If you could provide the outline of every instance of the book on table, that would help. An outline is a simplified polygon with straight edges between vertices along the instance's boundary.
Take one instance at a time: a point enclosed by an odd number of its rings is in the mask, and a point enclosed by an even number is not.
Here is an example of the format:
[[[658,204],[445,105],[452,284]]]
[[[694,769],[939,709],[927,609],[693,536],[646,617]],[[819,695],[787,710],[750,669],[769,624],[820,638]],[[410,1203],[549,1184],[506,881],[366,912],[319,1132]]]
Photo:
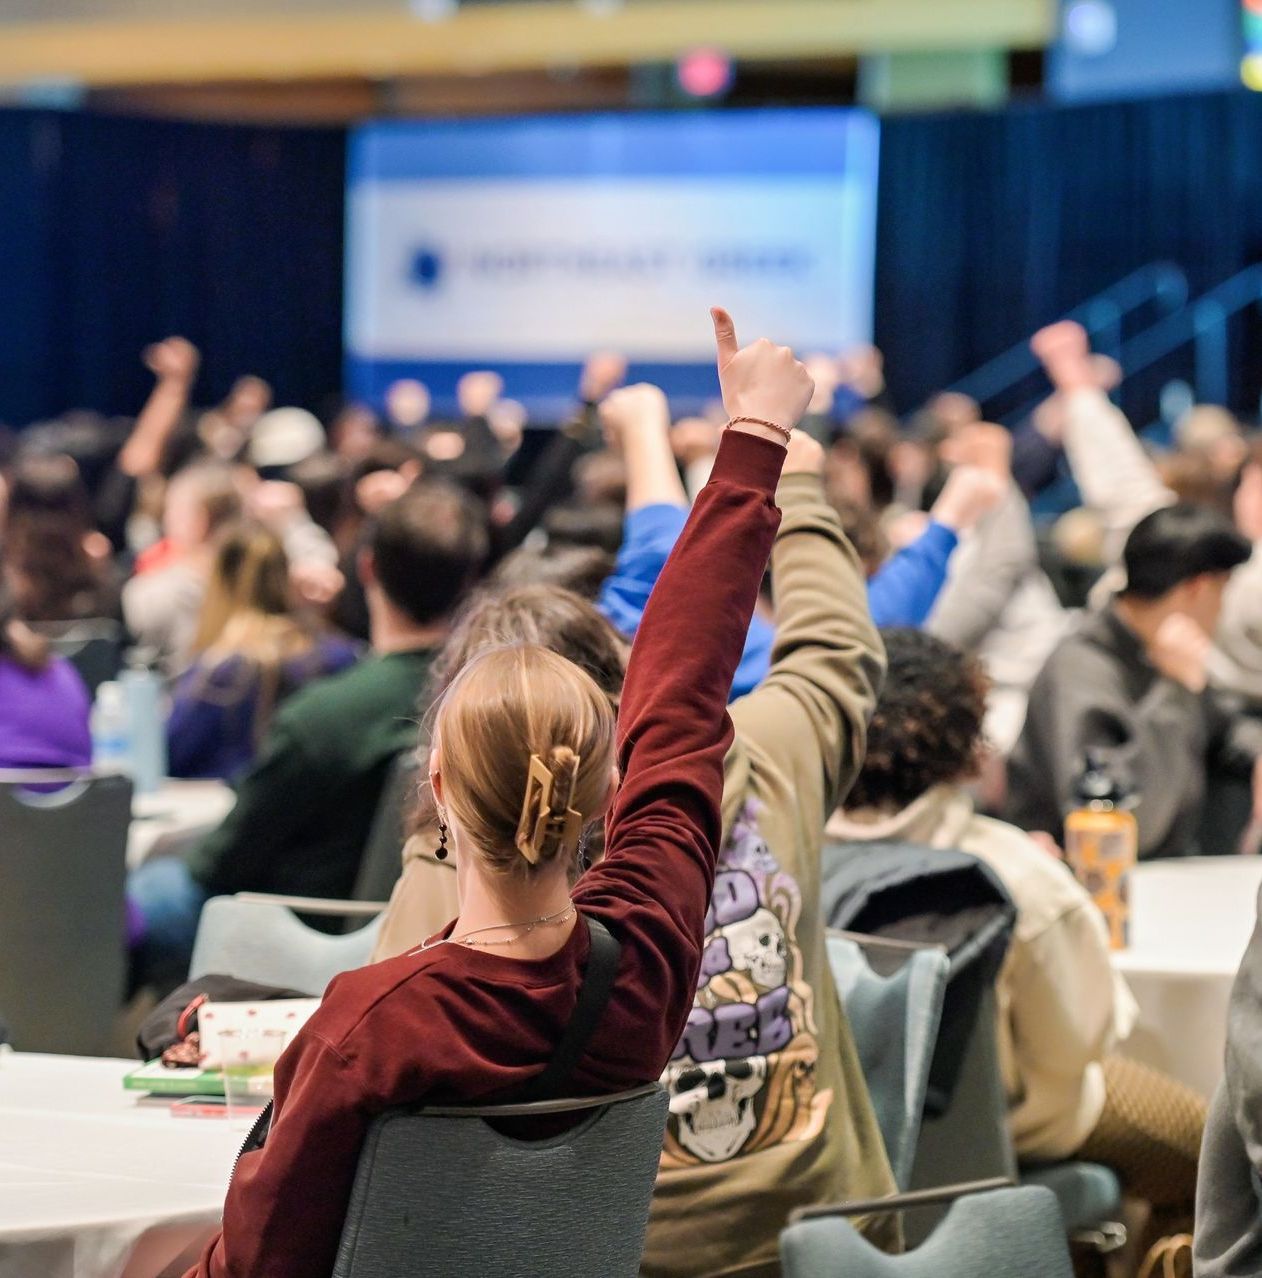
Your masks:
[[[167,1067],[159,1060],[153,1060],[131,1071],[123,1077],[124,1088],[156,1095],[176,1097],[193,1096],[224,1096],[224,1087],[222,1070],[204,1070],[196,1066],[186,1067]]]

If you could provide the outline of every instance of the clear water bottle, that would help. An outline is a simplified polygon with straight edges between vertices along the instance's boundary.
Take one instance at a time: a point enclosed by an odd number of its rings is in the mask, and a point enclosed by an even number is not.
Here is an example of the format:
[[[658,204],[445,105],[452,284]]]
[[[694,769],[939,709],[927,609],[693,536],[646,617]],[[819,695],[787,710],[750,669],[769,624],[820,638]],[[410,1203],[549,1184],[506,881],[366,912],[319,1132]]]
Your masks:
[[[143,794],[155,792],[165,779],[167,766],[165,719],[162,702],[163,690],[159,677],[147,668],[137,667],[122,672],[121,683],[127,712],[131,769],[136,793]]]
[[[121,683],[109,681],[98,686],[90,721],[93,750],[93,763],[95,770],[104,773],[121,773],[130,775],[132,768],[130,714],[125,693]]]

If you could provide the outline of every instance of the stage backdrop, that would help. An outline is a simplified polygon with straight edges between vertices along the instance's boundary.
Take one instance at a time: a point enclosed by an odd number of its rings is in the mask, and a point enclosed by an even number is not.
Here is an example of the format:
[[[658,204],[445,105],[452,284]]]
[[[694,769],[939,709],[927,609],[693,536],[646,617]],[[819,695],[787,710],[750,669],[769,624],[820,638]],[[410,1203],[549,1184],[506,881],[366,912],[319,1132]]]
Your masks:
[[[504,373],[509,395],[525,400],[535,414],[559,414],[572,404],[580,362],[588,352],[608,346],[629,355],[633,377],[656,380],[681,403],[701,401],[717,393],[707,307],[718,302],[732,310],[743,338],[767,333],[801,351],[833,350],[871,338],[878,128],[872,115],[850,110],[767,110],[698,115],[666,114],[455,122],[424,121],[365,125],[350,140],[346,299],[347,382],[350,393],[378,404],[392,379],[413,375],[428,383],[440,408],[449,408],[461,373],[490,366]]]

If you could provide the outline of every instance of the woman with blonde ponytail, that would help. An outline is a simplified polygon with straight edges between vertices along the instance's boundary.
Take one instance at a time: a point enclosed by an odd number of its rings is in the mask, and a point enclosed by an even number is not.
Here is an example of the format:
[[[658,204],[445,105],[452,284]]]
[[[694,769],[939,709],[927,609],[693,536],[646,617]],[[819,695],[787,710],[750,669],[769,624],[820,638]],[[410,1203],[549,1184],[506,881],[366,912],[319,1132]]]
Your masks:
[[[374,1114],[400,1104],[519,1097],[547,1073],[565,1033],[597,943],[617,942],[617,962],[604,1010],[563,1085],[569,1094],[601,1095],[658,1078],[678,1045],[693,1003],[722,827],[723,762],[733,732],[725,707],[780,516],[773,501],[789,437],[812,395],[811,379],[789,350],[763,340],[739,350],[730,316],[713,312],[720,380],[730,421],[711,476],[651,597],[631,654],[616,724],[608,699],[587,673],[545,648],[510,644],[480,653],[457,674],[435,711],[428,778],[459,883],[459,917],[409,953],[337,978],[277,1066],[273,1119],[264,1146],[241,1155],[228,1193],[222,1228],[192,1274],[316,1278],[332,1269],[363,1136]],[[571,887],[586,828],[606,820],[605,857]]]
[[[348,668],[357,658],[357,645],[341,636],[320,632],[294,611],[290,595],[288,559],[280,539],[261,523],[241,522],[228,526],[218,538],[194,644],[194,660],[174,688],[168,727],[169,775],[177,777],[210,777],[233,781],[250,766],[279,703],[312,681]]]

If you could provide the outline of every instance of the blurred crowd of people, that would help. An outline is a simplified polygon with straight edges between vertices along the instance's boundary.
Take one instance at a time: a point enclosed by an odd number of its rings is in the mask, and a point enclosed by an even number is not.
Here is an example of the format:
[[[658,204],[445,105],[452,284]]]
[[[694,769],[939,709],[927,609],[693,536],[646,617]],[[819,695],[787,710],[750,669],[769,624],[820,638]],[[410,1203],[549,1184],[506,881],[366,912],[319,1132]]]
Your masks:
[[[1218,407],[1190,411],[1167,452],[1149,449],[1110,399],[1117,368],[1092,356],[1083,330],[1063,322],[1034,336],[1051,394],[1014,430],[986,422],[976,402],[944,393],[900,422],[873,348],[804,360],[815,386],[778,490],[783,517],[766,586],[735,670],[719,871],[758,883],[757,910],[705,926],[732,964],[703,977],[684,1039],[665,1076],[675,1098],[644,1272],[677,1274],[683,1235],[711,1273],[732,1273],[751,1257],[773,1266],[776,1234],[792,1205],[885,1193],[891,1185],[852,1044],[822,957],[820,846],[879,841],[965,850],[988,863],[1015,901],[1019,923],[1000,983],[1001,1049],[1018,1153],[1036,1160],[1084,1156],[1115,1165],[1166,1233],[1190,1210],[1204,1107],[1169,1080],[1137,1073],[1113,1054],[1135,1019],[1129,992],[1112,976],[1102,918],[1057,857],[1087,753],[1133,795],[1142,857],[1254,848],[1262,839],[1262,548],[1262,451],[1242,424]],[[195,408],[199,352],[172,337],[143,353],[155,387],[133,422],[73,414],[5,436],[0,469],[0,768],[81,767],[91,763],[90,689],[58,648],[85,623],[112,623],[127,661],[159,672],[167,689],[169,774],[230,781],[238,798],[225,823],[182,856],[153,859],[131,874],[129,934],[137,983],[169,988],[184,977],[201,907],[210,896],[241,891],[349,897],[391,765],[418,748],[418,721],[477,653],[508,643],[541,644],[582,667],[617,710],[630,642],[719,453],[729,416],[721,406],[678,420],[655,387],[625,386],[626,362],[606,352],[587,360],[569,421],[535,424],[491,371],[464,376],[455,419],[438,419],[420,382],[395,382],[380,413],[353,403],[324,423],[302,408],[274,407],[265,381],[244,376],[217,407]],[[455,878],[432,794],[419,803],[376,958],[407,954],[457,913]],[[716,1008],[763,999],[788,988],[785,1037],[754,1052],[712,1050]],[[730,1095],[763,1097],[703,1122],[706,1069],[726,1059]],[[1078,496],[1053,520],[1034,520],[1030,504],[1072,479]],[[760,1190],[735,1236],[721,1202]],[[796,1070],[799,1111],[775,1087],[782,1070]],[[1147,1127],[1133,1117],[1138,1091],[1160,1115]],[[782,870],[792,889],[762,890]],[[581,858],[600,860],[598,830]]]

